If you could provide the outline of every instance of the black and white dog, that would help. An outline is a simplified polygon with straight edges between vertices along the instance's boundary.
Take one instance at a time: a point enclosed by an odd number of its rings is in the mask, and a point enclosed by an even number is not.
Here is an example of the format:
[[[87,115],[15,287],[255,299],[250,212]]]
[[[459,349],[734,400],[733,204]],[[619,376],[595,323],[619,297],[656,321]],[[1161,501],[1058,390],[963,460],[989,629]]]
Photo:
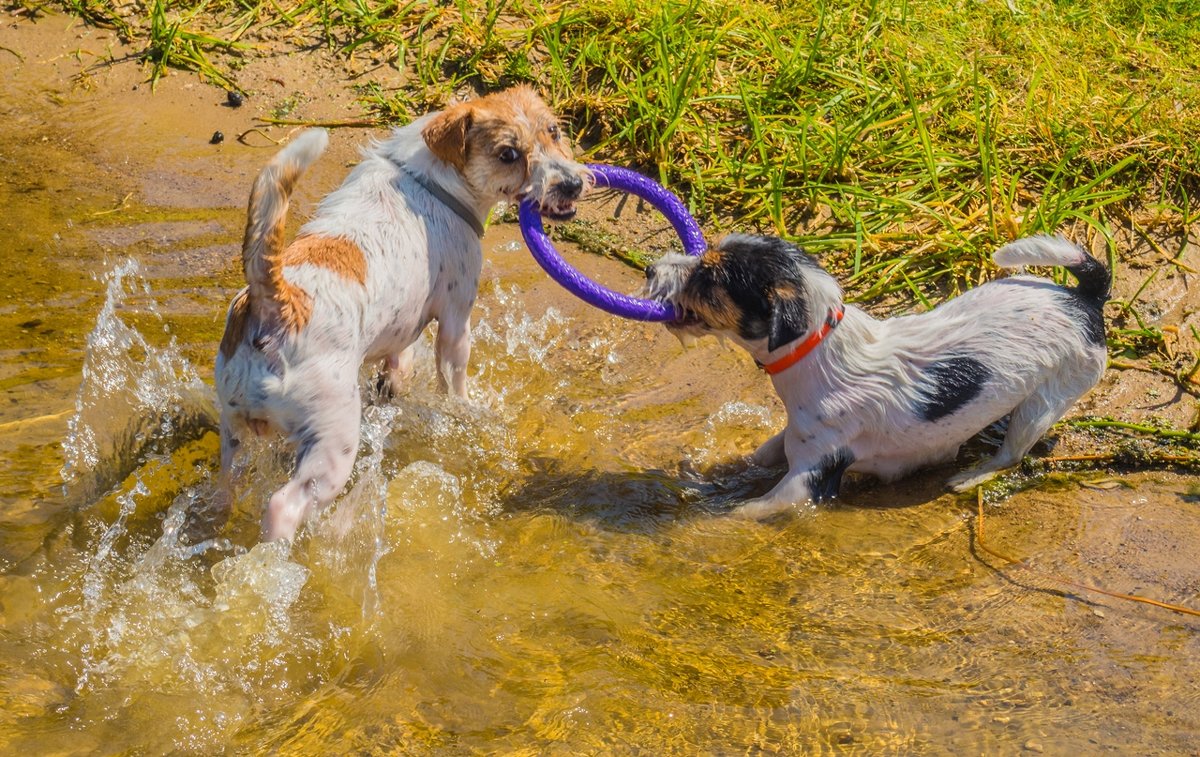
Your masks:
[[[887,481],[924,466],[954,461],[961,444],[999,418],[1010,415],[1004,443],[993,458],[948,480],[953,490],[966,491],[1016,463],[1071,405],[1102,378],[1107,356],[1102,309],[1109,296],[1111,277],[1106,268],[1077,246],[1060,237],[1038,236],[1015,241],[994,253],[1000,267],[1063,266],[1079,280],[1075,288],[1064,288],[1042,278],[1019,275],[984,284],[926,313],[880,320],[843,301],[840,285],[798,246],[769,236],[730,235],[703,256],[668,255],[647,269],[647,292],[652,298],[673,303],[683,317],[667,327],[682,338],[710,333],[727,336],[747,350],[770,375],[787,411],[787,427],[752,454],[751,461],[762,466],[788,465],[788,472],[770,492],[737,508],[740,515],[762,518],[792,505],[836,496],[845,471],[865,472]]]

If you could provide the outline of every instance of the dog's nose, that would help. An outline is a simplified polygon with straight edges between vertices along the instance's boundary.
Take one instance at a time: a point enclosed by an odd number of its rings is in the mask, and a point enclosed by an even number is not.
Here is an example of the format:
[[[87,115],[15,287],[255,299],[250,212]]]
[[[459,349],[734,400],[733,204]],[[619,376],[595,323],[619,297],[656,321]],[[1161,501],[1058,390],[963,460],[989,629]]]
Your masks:
[[[653,266],[649,266],[643,270],[646,278],[647,282],[653,281],[656,274],[656,272]]]
[[[583,180],[578,176],[573,174],[569,174],[559,183],[560,192],[563,196],[569,199],[574,199],[580,196],[584,184]]]

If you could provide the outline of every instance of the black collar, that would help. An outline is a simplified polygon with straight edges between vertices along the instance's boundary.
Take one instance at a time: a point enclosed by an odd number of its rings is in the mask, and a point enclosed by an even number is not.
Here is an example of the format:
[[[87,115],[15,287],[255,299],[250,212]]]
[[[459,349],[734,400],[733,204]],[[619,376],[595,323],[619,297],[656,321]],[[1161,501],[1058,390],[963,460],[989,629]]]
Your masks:
[[[445,189],[436,183],[420,176],[403,163],[394,159],[392,162],[401,169],[404,173],[456,214],[474,230],[478,237],[482,238],[485,232],[485,228],[474,212]]]

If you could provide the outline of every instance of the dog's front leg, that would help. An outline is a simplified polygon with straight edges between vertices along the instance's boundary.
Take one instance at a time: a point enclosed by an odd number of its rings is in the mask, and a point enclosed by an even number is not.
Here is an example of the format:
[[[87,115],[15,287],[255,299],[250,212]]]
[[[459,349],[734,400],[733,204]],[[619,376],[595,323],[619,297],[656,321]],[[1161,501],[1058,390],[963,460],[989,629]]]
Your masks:
[[[735,516],[757,519],[765,518],[800,503],[813,502],[836,498],[839,492],[842,477],[855,459],[848,448],[839,448],[835,452],[821,456],[814,464],[810,458],[803,461],[795,459],[801,455],[799,451],[789,455],[789,470],[770,492],[762,497],[745,502],[734,511]],[[773,438],[767,444],[775,443]]]
[[[440,385],[442,389],[462,399],[467,399],[467,370],[471,347],[469,308],[466,313],[453,315],[439,320],[435,351]]]
[[[226,524],[232,511],[234,493],[242,477],[244,465],[235,460],[235,452],[240,445],[228,409],[222,408],[220,415],[219,433],[220,455],[220,466],[212,497],[208,503],[190,510],[181,529],[181,542],[190,545],[196,544],[216,536]]]

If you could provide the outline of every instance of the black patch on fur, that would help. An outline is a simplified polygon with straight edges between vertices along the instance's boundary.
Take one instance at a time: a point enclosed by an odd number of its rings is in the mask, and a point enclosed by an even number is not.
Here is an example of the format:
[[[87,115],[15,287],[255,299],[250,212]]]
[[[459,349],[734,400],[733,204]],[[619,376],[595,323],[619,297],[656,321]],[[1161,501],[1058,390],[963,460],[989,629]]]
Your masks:
[[[1111,275],[1105,267],[1091,256],[1085,254],[1085,258],[1080,264],[1067,268],[1078,280],[1078,286],[1064,291],[1064,295],[1060,301],[1065,311],[1078,325],[1084,337],[1090,344],[1100,346],[1105,344],[1105,326],[1103,318],[1103,306],[1109,300],[1111,284]]]
[[[808,316],[807,307],[802,291],[792,291],[786,296],[780,295],[777,290],[771,297],[770,322],[768,332],[768,350],[773,351],[786,344],[800,338],[807,331]]]
[[[1097,346],[1103,346],[1106,342],[1106,331],[1102,311],[1092,303],[1085,300],[1074,290],[1065,290],[1059,300],[1060,305],[1070,318],[1074,321],[1088,343]]]
[[[726,238],[717,246],[721,254],[719,265],[699,267],[689,280],[688,286],[695,297],[723,288],[740,312],[738,333],[747,340],[768,339],[768,349],[773,350],[800,337],[807,331],[809,318],[804,269],[824,272],[820,265],[799,246],[776,237],[737,234]]]
[[[1079,282],[1074,291],[1075,295],[1085,302],[1099,309],[1109,300],[1111,284],[1111,276],[1108,270],[1093,257],[1085,253],[1085,259],[1077,265],[1067,268]]]
[[[967,404],[979,395],[985,382],[991,377],[991,371],[979,360],[964,355],[937,361],[926,367],[924,380],[917,387],[922,397],[916,410],[925,421],[933,422],[953,413]]]
[[[821,459],[816,470],[811,474],[810,485],[813,501],[818,502],[835,498],[839,495],[842,478],[847,469],[854,463],[854,457],[849,449],[841,448],[836,452]]]

